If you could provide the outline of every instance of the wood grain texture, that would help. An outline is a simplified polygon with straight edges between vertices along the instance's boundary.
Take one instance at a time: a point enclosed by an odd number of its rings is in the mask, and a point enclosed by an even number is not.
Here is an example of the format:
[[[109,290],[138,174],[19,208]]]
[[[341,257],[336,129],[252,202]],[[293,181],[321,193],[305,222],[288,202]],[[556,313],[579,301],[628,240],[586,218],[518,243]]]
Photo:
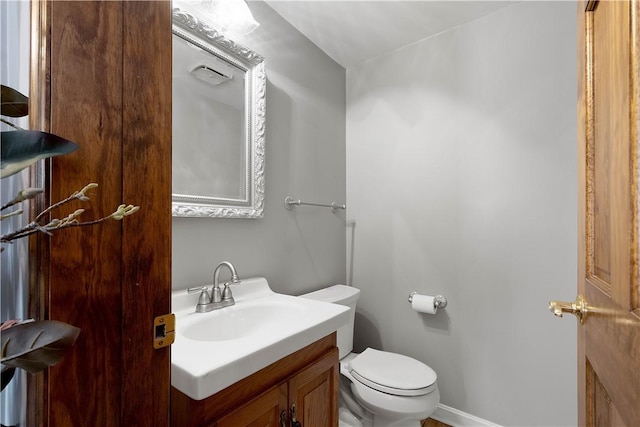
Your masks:
[[[119,48],[122,44],[122,5],[118,2],[73,2],[53,1],[51,5],[51,132],[80,144],[80,149],[72,154],[55,158],[52,164],[51,196],[54,201],[60,200],[81,189],[89,182],[97,182],[100,186],[89,194],[92,200],[81,204],[78,200],[52,215],[60,218],[81,207],[86,209],[82,218],[91,219],[110,214],[122,199],[122,56]],[[81,333],[75,345],[58,365],[50,369],[49,384],[49,426],[119,425],[122,362],[121,355],[121,223],[108,222],[102,225],[66,230],[51,237],[49,317],[80,327]]]
[[[29,110],[29,128],[50,132],[50,67],[51,63],[50,34],[51,10],[49,2],[33,2],[31,6],[31,40]],[[49,271],[50,257],[49,238],[41,233],[29,237],[29,317],[36,319],[48,319]],[[42,426],[48,413],[48,395],[44,392],[48,379],[48,370],[41,373],[27,376],[27,409],[26,426]],[[50,205],[50,162],[44,161],[30,168],[30,186],[44,189],[43,197],[32,200],[29,206],[29,214],[32,219]]]
[[[280,426],[281,413],[287,410],[287,384],[283,383],[270,389],[248,403],[242,406],[221,418],[215,423],[216,427],[255,427]]]
[[[122,225],[122,261],[123,269],[121,302],[122,310],[122,338],[124,347],[122,354],[122,426],[130,425],[155,427],[169,424],[170,399],[170,347],[154,350],[153,345],[153,318],[171,312],[170,300],[171,284],[171,95],[172,52],[171,33],[171,3],[167,1],[128,2],[124,3],[123,77],[122,105],[123,133],[122,141],[123,147],[123,202],[141,206],[138,213],[125,219]]]
[[[171,426],[192,427],[213,424],[216,420],[267,390],[284,382],[295,373],[308,366],[336,348],[336,335],[333,333],[243,379],[207,399],[199,400],[193,400],[175,388],[171,388]]]
[[[88,194],[92,201],[72,204],[52,216],[62,217],[80,206],[86,210],[81,217],[87,220],[110,214],[123,200],[141,206],[141,211],[121,222],[109,221],[97,226],[66,230],[53,236],[49,248],[38,248],[39,267],[35,294],[42,296],[48,291],[48,299],[33,308],[37,315],[68,322],[83,329],[76,344],[59,364],[53,367],[30,407],[42,413],[30,418],[29,425],[72,426],[161,426],[169,423],[170,358],[168,349],[153,351],[153,317],[170,311],[171,213],[170,184],[171,126],[171,76],[170,3],[165,1],[129,2],[123,1],[87,2],[38,1],[38,14],[34,20],[38,61],[34,61],[35,103],[34,128],[48,130],[78,143],[81,149],[72,154],[56,158],[51,162],[50,198],[57,201],[84,187],[89,182],[97,182],[100,186]]]
[[[430,418],[427,419],[422,421],[421,427],[426,427],[452,427],[448,425],[439,421]]]
[[[625,424],[631,426],[640,424],[640,408],[638,404],[640,400],[640,329],[638,325],[640,321],[627,311],[619,309],[607,309],[603,308],[611,305],[609,297],[593,286],[588,286],[585,297],[592,308],[592,312],[584,325],[585,333],[585,355],[586,363],[590,364],[594,373],[598,378],[598,382],[606,392],[616,410]],[[596,419],[600,415],[595,411],[598,407],[586,405],[587,412],[586,425],[600,426],[589,422],[590,418]],[[609,424],[599,424],[604,427]],[[583,371],[580,375],[586,375]]]
[[[587,144],[592,138],[586,134],[593,129],[590,113],[592,109],[588,103],[592,98],[590,91],[592,86],[586,84],[591,78],[591,52],[590,47],[587,43],[590,39],[590,27],[589,19],[590,15],[586,13],[587,3],[583,0],[579,0],[577,4],[577,92],[578,96],[577,105],[577,120],[578,188],[578,257],[577,261],[578,275],[578,294],[584,295],[586,283],[585,279],[587,271],[594,271],[591,262],[593,256],[591,252],[592,246],[587,244],[586,236],[593,232],[589,228],[593,222],[591,219],[592,213],[588,208],[592,193],[592,184],[586,180],[586,172],[592,160],[587,158]],[[577,347],[578,416],[578,426],[586,426],[586,395],[587,385],[585,347],[585,331],[578,323],[577,330],[578,342]]]
[[[587,171],[589,180],[594,183],[593,211],[594,233],[589,240],[594,242],[594,262],[593,283],[600,285],[605,282],[604,291],[611,294],[612,298],[622,306],[630,306],[628,286],[630,276],[631,259],[630,255],[631,237],[629,230],[634,207],[633,202],[630,160],[631,151],[629,117],[630,111],[629,56],[630,42],[629,37],[630,19],[628,2],[601,2],[592,14],[593,83],[593,124],[591,148],[594,161],[593,168]],[[606,264],[598,268],[605,259]],[[606,269],[606,275],[599,276]]]
[[[588,301],[589,313],[578,334],[579,400],[579,424],[588,426],[640,425],[640,319],[638,315],[638,149],[638,92],[640,45],[633,37],[638,34],[638,19],[640,7],[636,1],[603,1],[590,3],[587,9],[582,3],[578,12],[579,81],[578,119],[579,165],[579,227],[579,291]],[[608,267],[608,274],[602,274],[604,264]]]
[[[298,373],[289,380],[289,407],[296,406],[296,416],[303,426],[312,427],[338,427],[338,409],[337,400],[339,383],[338,360],[338,349],[334,348],[312,365]]]
[[[632,263],[631,274],[638,279],[632,282],[631,306],[636,316],[640,319],[640,154],[639,150],[640,136],[640,3],[636,0],[631,4],[630,17],[630,50],[631,54],[630,63],[630,117],[631,127],[630,131],[631,147],[631,158],[636,160],[631,166],[633,179],[631,193],[635,200],[632,210],[632,221],[633,227],[631,231],[632,238],[631,253]]]

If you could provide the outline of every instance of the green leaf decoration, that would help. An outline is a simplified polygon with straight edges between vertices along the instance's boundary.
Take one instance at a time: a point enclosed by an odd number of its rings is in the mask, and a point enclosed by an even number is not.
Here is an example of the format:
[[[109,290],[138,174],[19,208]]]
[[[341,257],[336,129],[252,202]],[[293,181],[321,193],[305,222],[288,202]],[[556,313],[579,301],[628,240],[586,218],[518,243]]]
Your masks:
[[[31,130],[20,130],[18,131],[5,131],[1,133],[1,145],[0,178],[11,176],[41,159],[70,153],[78,149],[78,145],[75,143],[50,133]]]
[[[1,84],[0,103],[0,113],[5,116],[12,117],[23,117],[28,115],[28,99],[26,96],[12,88],[2,85]]]
[[[1,356],[0,363],[9,367],[20,368],[32,373],[37,373],[59,362],[66,352],[74,343],[80,331],[77,327],[62,322],[48,320],[50,321],[38,321],[17,325],[2,331],[1,340]]]

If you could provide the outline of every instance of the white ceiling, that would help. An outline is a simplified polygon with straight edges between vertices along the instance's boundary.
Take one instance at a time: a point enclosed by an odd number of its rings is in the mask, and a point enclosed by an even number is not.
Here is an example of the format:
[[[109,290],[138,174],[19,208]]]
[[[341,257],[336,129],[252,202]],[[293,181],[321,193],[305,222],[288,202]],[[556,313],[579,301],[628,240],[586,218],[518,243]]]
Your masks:
[[[511,1],[416,1],[388,0],[384,1],[362,0],[331,0],[327,1],[305,0],[263,0],[272,8],[337,62],[347,68],[364,60],[381,55],[456,26],[477,19],[498,9],[510,5]]]

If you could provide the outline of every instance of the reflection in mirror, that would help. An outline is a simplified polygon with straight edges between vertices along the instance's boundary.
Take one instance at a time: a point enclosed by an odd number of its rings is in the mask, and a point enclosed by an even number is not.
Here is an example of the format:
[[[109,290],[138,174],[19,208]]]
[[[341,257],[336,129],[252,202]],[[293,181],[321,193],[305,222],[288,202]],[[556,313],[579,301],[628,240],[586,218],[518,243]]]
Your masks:
[[[174,8],[173,15],[173,140],[172,168],[173,215],[239,218],[257,218],[263,216],[264,196],[264,162],[265,94],[266,82],[263,57],[226,38],[187,12]]]
[[[195,194],[206,197],[234,200],[245,200],[248,180],[244,173],[237,173],[246,169],[247,138],[243,124],[244,116],[244,71],[235,67],[173,34],[173,140],[177,143],[173,155],[173,193],[182,195]],[[195,141],[198,141],[197,150],[193,150]],[[202,171],[208,172],[203,176]]]

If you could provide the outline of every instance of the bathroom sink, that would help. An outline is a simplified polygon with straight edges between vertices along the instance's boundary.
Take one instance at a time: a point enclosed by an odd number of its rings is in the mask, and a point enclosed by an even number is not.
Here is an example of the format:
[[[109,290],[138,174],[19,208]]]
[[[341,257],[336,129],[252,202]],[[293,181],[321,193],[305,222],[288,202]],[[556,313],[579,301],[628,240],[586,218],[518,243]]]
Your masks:
[[[250,301],[213,312],[207,316],[193,316],[194,320],[183,329],[183,334],[185,338],[198,341],[216,341],[239,340],[262,334],[269,334],[272,329],[285,327],[288,323],[298,321],[305,313],[303,306],[296,301],[281,301],[274,298],[262,298],[257,301]]]
[[[198,295],[188,294],[185,290],[172,293],[172,310],[176,316],[176,338],[172,348],[171,382],[174,387],[193,399],[200,400],[210,396],[249,375],[335,331],[348,322],[348,307],[272,292],[265,278],[250,278],[232,287],[236,305],[205,313],[194,313]]]

